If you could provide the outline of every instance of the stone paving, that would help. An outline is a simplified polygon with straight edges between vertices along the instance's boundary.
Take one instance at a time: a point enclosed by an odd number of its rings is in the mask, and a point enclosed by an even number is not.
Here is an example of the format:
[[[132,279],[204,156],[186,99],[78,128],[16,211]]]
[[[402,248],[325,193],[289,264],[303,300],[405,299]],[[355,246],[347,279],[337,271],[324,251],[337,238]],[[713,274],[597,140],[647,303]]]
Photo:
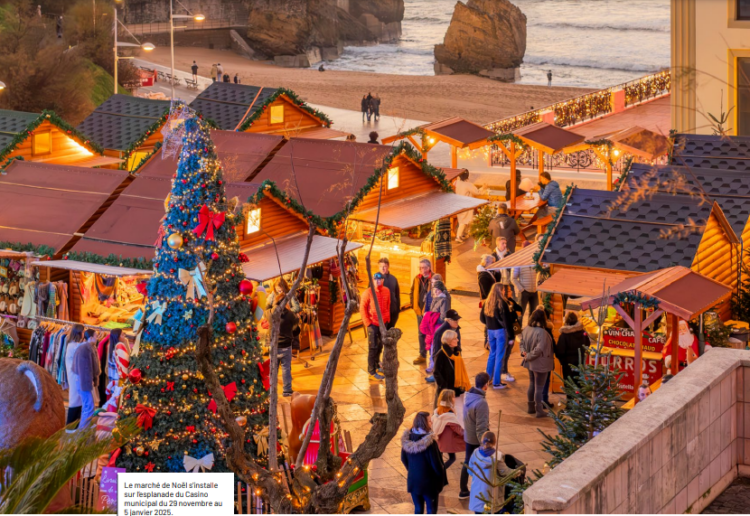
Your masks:
[[[750,478],[739,477],[707,507],[704,509],[703,514],[750,514]]]

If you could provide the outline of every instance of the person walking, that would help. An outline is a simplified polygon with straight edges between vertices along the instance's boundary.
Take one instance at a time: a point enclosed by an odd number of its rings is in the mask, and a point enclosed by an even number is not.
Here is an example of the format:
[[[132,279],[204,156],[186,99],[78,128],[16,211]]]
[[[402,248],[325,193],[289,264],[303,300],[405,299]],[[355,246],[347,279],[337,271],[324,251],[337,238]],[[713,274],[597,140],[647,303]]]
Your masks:
[[[506,382],[515,382],[515,378],[510,373],[508,368],[509,358],[511,356],[515,341],[521,335],[522,325],[522,314],[520,305],[514,299],[510,287],[505,287],[505,298],[508,303],[510,316],[509,322],[513,330],[514,339],[507,339],[502,368],[503,380]]]
[[[506,204],[500,204],[497,211],[497,215],[491,220],[488,226],[488,230],[492,236],[492,242],[495,243],[500,236],[506,239],[509,254],[515,252],[516,246],[516,236],[520,233],[520,229],[515,219],[508,214],[508,208]]]
[[[479,190],[474,184],[469,181],[469,171],[465,169],[459,176],[455,186],[455,192],[457,195],[461,195],[469,197],[477,197],[479,194]],[[460,244],[464,242],[464,234],[470,226],[474,218],[474,210],[468,210],[457,215],[458,226],[456,234],[456,242]]]
[[[551,87],[552,83],[552,79],[553,75],[551,70],[550,69],[547,73],[548,85],[548,87]]]
[[[493,468],[495,468],[495,480],[497,481],[509,475],[512,471],[505,463],[503,454],[497,450],[497,439],[494,432],[488,431],[483,434],[480,446],[472,455],[468,461],[470,469],[468,474],[472,476],[471,491],[471,497],[468,508],[478,514],[483,514],[485,510],[485,500],[494,500],[500,502],[505,500],[504,484],[493,487],[486,483],[484,479],[493,480]],[[508,512],[501,510],[496,513]]]
[[[373,98],[371,93],[368,93],[366,97],[367,119],[368,122],[370,122],[372,117],[373,111],[372,106],[373,108],[372,100]]]
[[[531,314],[527,326],[523,329],[521,341],[521,356],[523,357],[522,366],[528,369],[530,381],[527,393],[528,408],[526,413],[535,414],[539,418],[547,416],[543,403],[545,392],[545,386],[550,373],[554,368],[553,345],[552,339],[546,329],[546,317],[543,310],[536,310]]]
[[[212,79],[213,83],[217,81],[218,73],[218,68],[216,64],[212,64],[211,70],[210,71],[210,75]]]
[[[433,424],[433,431],[436,437],[440,451],[444,454],[448,454],[448,461],[444,463],[446,471],[456,460],[456,454],[465,451],[463,422],[457,417],[454,407],[456,402],[455,391],[451,389],[446,389],[439,392],[437,407],[434,412],[432,420]]]
[[[218,63],[217,66],[217,80],[221,81],[224,75],[224,70],[222,65],[220,64],[222,63]]]
[[[380,100],[379,94],[376,93],[372,100],[373,113],[375,118],[375,121],[379,121],[380,117],[380,112],[381,98]]]
[[[540,209],[541,214],[537,214],[538,219],[545,216],[554,216],[558,210],[562,207],[563,201],[563,196],[558,182],[552,180],[551,176],[547,171],[540,173],[540,181],[537,188],[539,192],[540,200],[547,201],[547,205],[541,208]]]
[[[198,66],[195,60],[194,60],[191,67],[192,77],[193,80],[197,82],[198,78]]]
[[[411,494],[415,509],[415,514],[424,514],[426,504],[427,514],[437,514],[439,494],[448,483],[445,468],[435,435],[432,430],[431,418],[428,412],[418,412],[415,417],[411,428],[403,432],[401,441],[402,445],[401,460],[407,471],[407,492]]]
[[[437,407],[437,394],[445,389],[453,389],[458,401],[455,407],[458,416],[463,418],[464,404],[463,394],[472,387],[461,352],[460,342],[457,333],[452,330],[446,330],[441,337],[441,341],[437,343],[440,347],[435,356],[435,370],[434,375],[437,389],[433,407]]]
[[[571,366],[578,366],[585,360],[586,354],[591,343],[588,335],[584,329],[575,312],[569,312],[565,317],[564,324],[560,329],[560,335],[555,346],[555,355],[561,363],[563,376],[564,380],[577,378],[578,373],[573,371]]]
[[[391,295],[388,289],[383,286],[384,278],[380,272],[373,274],[373,280],[375,288],[376,301],[373,297],[371,288],[367,288],[363,293],[361,299],[361,313],[363,324],[367,328],[368,340],[368,372],[370,376],[370,380],[381,381],[385,378],[379,371],[380,356],[383,346],[375,303],[377,300],[383,320],[386,325],[390,322],[390,307]]]
[[[490,378],[486,372],[481,372],[476,375],[474,385],[466,395],[463,419],[464,423],[465,458],[465,463],[462,468],[459,485],[459,499],[467,499],[471,494],[468,487],[469,475],[466,465],[474,452],[480,445],[482,437],[489,429],[489,407],[485,397],[489,386]]]
[[[376,131],[373,131],[369,133],[369,141],[366,143],[379,145],[381,143],[378,141],[379,135]]]
[[[100,372],[100,362],[95,349],[94,334],[93,330],[87,330],[84,333],[85,342],[76,349],[73,360],[73,365],[72,370],[78,377],[78,386],[82,409],[80,421],[78,427],[79,430],[85,428],[88,424],[94,413],[96,407],[98,395],[97,391],[98,387]]]
[[[281,322],[279,330],[279,335],[277,344],[278,348],[278,365],[282,368],[283,382],[283,397],[291,397],[293,393],[291,364],[292,360],[293,344],[300,331],[299,326],[299,317],[288,305],[283,307],[281,315]],[[274,310],[278,310],[285,296],[277,296],[275,301]]]
[[[233,80],[234,84],[241,84],[241,81],[239,77],[238,73],[235,73]]]
[[[461,345],[461,336],[459,322],[460,316],[456,310],[451,309],[446,312],[444,320],[440,325],[435,328],[432,334],[432,345],[430,349],[431,353],[431,361],[432,369],[429,369],[425,372],[432,373],[434,370],[434,364],[435,354],[440,348],[442,337],[445,331],[452,330],[457,333],[459,350]],[[434,376],[430,376],[425,380],[429,383],[433,383],[435,381]]]
[[[419,268],[420,272],[415,276],[409,296],[410,302],[417,318],[417,327],[421,325],[422,319],[425,312],[425,305],[427,294],[430,288],[432,274],[431,267],[431,262],[427,259],[421,259],[419,262]],[[419,355],[413,362],[414,365],[426,364],[426,346],[424,333],[419,332]]]
[[[479,308],[481,309],[489,294],[493,286],[496,282],[496,276],[491,272],[485,268],[496,262],[492,254],[483,254],[480,260],[480,265],[477,266],[477,278],[480,296]],[[484,329],[484,345],[485,349],[489,349],[487,328],[485,324]]]
[[[368,113],[369,106],[369,102],[367,98],[367,95],[363,95],[361,102],[362,121],[365,122],[365,119]]]
[[[511,278],[511,282],[515,289],[517,299],[519,300],[521,309],[521,320],[522,320],[528,306],[531,314],[538,306],[539,302],[537,291],[537,274],[534,267],[516,267],[512,269]],[[526,240],[521,246],[524,248],[532,244]]]
[[[56,22],[56,26],[57,38],[61,40],[63,33],[63,16],[61,15],[57,17]]]
[[[493,389],[504,389],[505,385],[501,380],[503,361],[506,349],[506,342],[514,339],[510,312],[508,303],[503,293],[503,285],[496,283],[493,287],[480,313],[480,321],[487,327],[490,350],[486,368],[487,373],[493,380]]]
[[[385,326],[389,329],[396,326],[400,313],[401,306],[400,289],[397,278],[389,272],[390,268],[389,258],[385,257],[381,257],[378,263],[379,271],[383,277],[383,284],[389,291],[391,296],[390,309],[390,322]]]
[[[508,240],[504,237],[501,236],[496,238],[496,246],[492,254],[492,256],[495,261],[499,261],[511,254],[508,248]],[[493,271],[496,281],[504,285],[511,285],[510,274],[510,270],[506,268]]]
[[[223,76],[223,82],[228,83],[230,82],[230,78],[229,74],[225,73]]]

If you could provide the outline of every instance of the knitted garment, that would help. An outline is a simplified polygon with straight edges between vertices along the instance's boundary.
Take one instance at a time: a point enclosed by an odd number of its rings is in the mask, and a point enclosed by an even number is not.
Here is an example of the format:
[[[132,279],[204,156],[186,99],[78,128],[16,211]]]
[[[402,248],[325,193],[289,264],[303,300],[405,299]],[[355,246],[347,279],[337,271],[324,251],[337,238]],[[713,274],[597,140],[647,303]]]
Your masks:
[[[449,218],[439,219],[435,232],[434,247],[435,259],[446,258],[444,257],[450,258],[452,251],[451,228],[451,221]]]
[[[42,316],[46,316],[48,305],[49,287],[49,283],[45,282],[38,283],[36,288],[37,310],[38,315]]]
[[[57,288],[55,283],[49,283],[49,301],[47,305],[47,310],[45,316],[51,318],[57,318]]]

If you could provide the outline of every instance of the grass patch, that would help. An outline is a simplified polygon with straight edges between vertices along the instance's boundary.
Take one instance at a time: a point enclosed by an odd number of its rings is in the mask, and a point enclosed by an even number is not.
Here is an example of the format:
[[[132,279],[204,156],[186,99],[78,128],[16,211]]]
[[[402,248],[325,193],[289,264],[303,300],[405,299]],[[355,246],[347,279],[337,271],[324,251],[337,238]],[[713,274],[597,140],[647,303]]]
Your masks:
[[[97,107],[109,98],[114,93],[114,78],[105,70],[92,62],[88,61],[87,65],[92,73],[94,84],[90,96],[92,103]],[[120,85],[119,92],[122,94],[130,95],[132,94]]]

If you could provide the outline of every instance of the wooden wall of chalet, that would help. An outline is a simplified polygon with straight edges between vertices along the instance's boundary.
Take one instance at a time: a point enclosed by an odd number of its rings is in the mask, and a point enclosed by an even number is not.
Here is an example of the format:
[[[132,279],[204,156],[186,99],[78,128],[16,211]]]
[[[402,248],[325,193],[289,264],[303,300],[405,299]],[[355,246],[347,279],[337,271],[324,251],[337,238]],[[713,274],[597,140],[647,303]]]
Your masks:
[[[163,141],[163,136],[161,132],[163,125],[148,137],[144,143],[137,148],[135,152],[146,153],[151,153],[156,145],[158,143]],[[109,149],[104,149],[104,155],[106,156],[124,159],[126,154],[123,150]],[[120,164],[114,164],[103,167],[106,168],[118,169]],[[137,167],[142,158],[140,158],[134,163],[133,168]]]
[[[420,167],[402,155],[395,158],[392,163],[391,167],[399,167],[399,186],[390,190],[384,186],[383,190],[382,201],[383,204],[395,200],[429,192],[430,191],[441,191],[441,187],[436,180],[428,176],[422,171]],[[378,183],[362,200],[357,209],[359,211],[376,207],[378,203],[380,184]]]
[[[44,121],[32,134],[21,143],[16,148],[8,157],[22,156],[25,161],[41,162],[55,164],[71,164],[91,156],[94,154],[76,141],[63,131],[48,121]],[[45,132],[51,132],[51,153],[42,155],[33,155],[32,143],[34,134]]]
[[[744,228],[740,237],[742,242],[744,245],[742,252],[742,262],[744,266],[741,272],[742,276],[740,280],[744,282],[748,276],[748,271],[750,271],[750,218],[749,218]]]
[[[285,134],[293,137],[297,132],[322,127],[321,121],[314,117],[304,110],[295,105],[288,97],[282,95],[269,105],[259,118],[254,121],[252,125],[245,132],[269,134]],[[271,124],[270,119],[271,107],[284,105],[284,119],[282,123]]]
[[[276,201],[268,197],[264,197],[259,204],[261,211],[261,231],[248,235],[245,234],[245,222],[243,221],[242,227],[238,226],[236,230],[239,238],[241,248],[253,247],[260,244],[272,242],[269,236],[275,238],[279,238],[302,231],[306,233],[308,229],[307,225],[298,217],[284,208]]]
[[[726,232],[713,212],[709,218],[691,268],[696,272],[720,282],[735,289],[737,285],[737,270],[739,258],[737,247],[730,240]],[[731,320],[731,301],[727,300],[716,308],[722,320]]]

